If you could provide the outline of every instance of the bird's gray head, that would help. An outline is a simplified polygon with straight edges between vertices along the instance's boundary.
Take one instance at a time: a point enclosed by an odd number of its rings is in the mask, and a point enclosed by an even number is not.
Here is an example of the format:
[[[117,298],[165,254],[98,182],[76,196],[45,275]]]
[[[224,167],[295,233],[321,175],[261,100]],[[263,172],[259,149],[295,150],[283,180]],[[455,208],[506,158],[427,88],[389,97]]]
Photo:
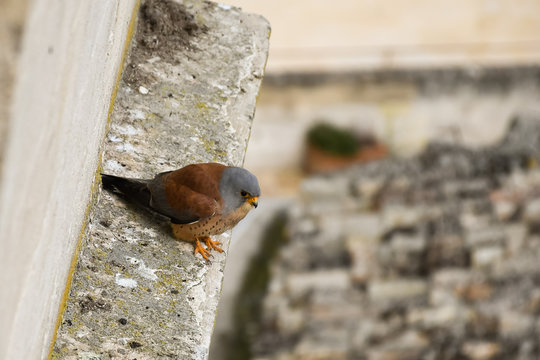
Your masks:
[[[253,206],[257,207],[260,194],[260,188],[257,178],[251,173],[245,169],[237,167],[228,167],[222,174],[219,184],[220,193],[225,202],[225,207],[224,212],[227,213],[239,207],[247,201]]]

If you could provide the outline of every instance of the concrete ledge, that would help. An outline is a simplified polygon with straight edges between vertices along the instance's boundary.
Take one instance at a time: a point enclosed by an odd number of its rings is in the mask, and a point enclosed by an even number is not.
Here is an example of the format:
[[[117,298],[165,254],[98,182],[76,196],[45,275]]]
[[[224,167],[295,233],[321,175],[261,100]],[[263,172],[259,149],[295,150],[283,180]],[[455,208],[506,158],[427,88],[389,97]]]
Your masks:
[[[242,165],[255,108],[256,97],[262,78],[268,50],[269,25],[262,17],[243,13],[237,9],[211,3],[192,1],[177,3],[147,1],[142,3],[138,23],[112,115],[111,128],[104,147],[103,172],[132,177],[150,177],[159,172],[178,168],[193,162],[215,161],[235,165]],[[150,214],[133,207],[107,192],[102,192],[90,215],[67,303],[52,354],[52,358],[91,358],[96,359],[129,358],[145,359],[150,358],[203,359],[207,357],[225,265],[226,254],[215,254],[210,265],[194,254],[192,244],[174,241],[168,224]],[[228,248],[230,233],[217,238]]]

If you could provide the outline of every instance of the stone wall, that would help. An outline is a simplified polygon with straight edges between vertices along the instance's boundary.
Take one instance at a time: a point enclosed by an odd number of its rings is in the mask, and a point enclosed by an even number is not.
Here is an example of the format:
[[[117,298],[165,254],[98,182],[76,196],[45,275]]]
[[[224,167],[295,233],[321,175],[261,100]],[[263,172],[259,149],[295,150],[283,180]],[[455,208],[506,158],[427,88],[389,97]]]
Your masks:
[[[420,155],[408,160],[388,159],[334,174],[307,179],[303,182],[300,202],[288,211],[289,240],[272,266],[271,277],[251,350],[257,359],[359,359],[382,360],[429,359],[537,359],[540,355],[540,193],[539,147],[540,116],[536,113],[521,116],[513,121],[506,137],[495,146],[474,150],[451,144],[433,143]]]

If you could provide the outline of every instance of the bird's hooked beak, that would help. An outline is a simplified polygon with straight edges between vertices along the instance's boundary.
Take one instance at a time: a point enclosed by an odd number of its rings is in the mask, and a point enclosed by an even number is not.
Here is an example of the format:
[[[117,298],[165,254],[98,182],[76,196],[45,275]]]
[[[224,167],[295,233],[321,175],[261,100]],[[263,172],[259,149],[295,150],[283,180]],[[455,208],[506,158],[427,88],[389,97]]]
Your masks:
[[[258,204],[258,197],[256,196],[252,196],[254,197],[250,197],[246,200],[254,207],[257,208]]]

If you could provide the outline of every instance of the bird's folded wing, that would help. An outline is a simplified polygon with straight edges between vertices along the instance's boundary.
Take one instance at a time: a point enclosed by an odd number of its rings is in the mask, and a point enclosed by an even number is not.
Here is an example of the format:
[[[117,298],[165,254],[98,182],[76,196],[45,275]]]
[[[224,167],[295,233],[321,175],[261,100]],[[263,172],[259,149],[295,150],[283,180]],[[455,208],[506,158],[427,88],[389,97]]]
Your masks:
[[[170,178],[167,173],[158,175],[148,186],[151,194],[150,207],[157,212],[170,218],[173,223],[182,224],[192,223],[211,216],[217,213],[220,209],[219,203],[213,198],[194,190],[191,188]]]

